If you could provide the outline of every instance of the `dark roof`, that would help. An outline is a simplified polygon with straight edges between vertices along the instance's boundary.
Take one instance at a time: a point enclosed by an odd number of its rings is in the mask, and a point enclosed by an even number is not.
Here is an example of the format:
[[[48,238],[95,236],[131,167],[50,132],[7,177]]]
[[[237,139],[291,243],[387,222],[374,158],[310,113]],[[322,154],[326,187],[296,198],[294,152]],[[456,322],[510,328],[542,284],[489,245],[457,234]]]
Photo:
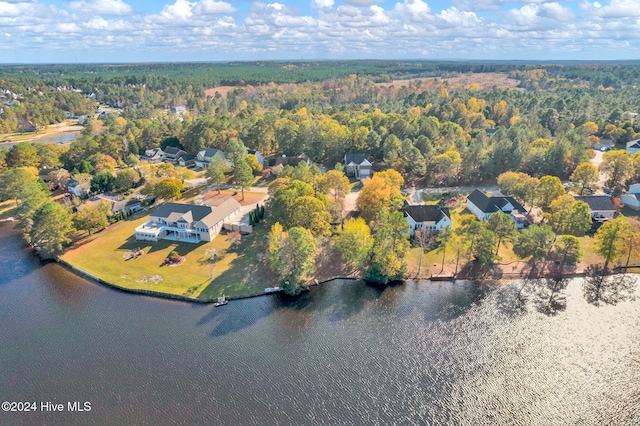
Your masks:
[[[527,210],[516,200],[510,196],[493,196],[489,197],[477,188],[467,197],[467,201],[470,201],[484,213],[492,213],[501,211],[508,202],[517,210],[520,212],[524,212]]]
[[[166,203],[154,211],[150,216],[156,216],[165,218],[174,213],[179,213],[183,214],[191,211],[194,222],[200,221],[205,217],[212,213],[212,208],[208,206],[201,206],[189,204],[171,203]]]
[[[355,164],[360,164],[365,160],[370,161],[370,154],[368,153],[347,153],[349,154],[345,154],[345,165],[349,164],[352,162]]]
[[[604,195],[598,196],[591,195],[589,196],[577,196],[574,198],[578,201],[583,201],[587,203],[592,211],[616,211],[615,207],[610,197]]]
[[[500,129],[497,129],[485,128],[484,130],[487,136],[492,136]]]
[[[604,139],[600,138],[598,143],[591,146],[595,149],[599,150],[603,148],[608,149],[612,148],[613,142],[611,139]]]
[[[416,222],[439,222],[444,217],[450,217],[448,208],[442,208],[436,205],[405,205],[400,211],[409,216]]]
[[[182,159],[186,162],[191,161],[193,161],[195,157],[192,155],[185,152],[184,152],[175,157],[178,159]]]
[[[165,147],[164,153],[168,155],[177,155],[185,151],[175,147],[167,147],[166,149]]]
[[[281,165],[285,166],[290,165],[296,167],[299,163],[308,161],[306,157],[269,157],[265,160],[270,168],[277,165]]]
[[[139,200],[135,199],[127,199],[125,200],[117,201],[113,203],[112,207],[112,211],[118,211],[123,209],[130,208],[137,205],[140,205],[141,203]]]
[[[255,155],[260,153],[256,150],[247,148],[247,153],[250,155]]]

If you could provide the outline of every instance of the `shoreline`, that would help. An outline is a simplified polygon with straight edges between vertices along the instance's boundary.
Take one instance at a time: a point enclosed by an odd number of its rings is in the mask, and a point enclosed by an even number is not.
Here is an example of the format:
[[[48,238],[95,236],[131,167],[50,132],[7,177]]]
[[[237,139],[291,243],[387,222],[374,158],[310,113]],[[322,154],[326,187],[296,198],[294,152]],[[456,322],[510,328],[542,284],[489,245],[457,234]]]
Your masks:
[[[52,260],[74,274],[108,288],[119,291],[144,296],[149,296],[161,299],[178,301],[199,304],[211,304],[217,301],[218,297],[201,298],[156,291],[148,289],[132,289],[109,282],[76,266],[57,256]],[[530,277],[516,276],[512,277],[496,276],[479,279],[459,278],[452,276],[432,276],[428,278],[407,278],[396,282],[403,285],[409,282],[421,281],[434,283],[443,282],[450,282],[455,283],[459,281],[479,283],[513,281],[532,279],[566,279],[583,278],[591,275],[586,271],[570,273],[565,273],[561,276],[543,276]],[[339,280],[368,282],[364,279],[356,276],[332,276],[325,278],[312,280],[308,287],[313,287]],[[285,293],[280,289],[279,291],[261,292],[230,296],[225,296],[227,300],[239,300]],[[624,275],[630,272],[620,272],[625,269],[639,269],[639,265],[632,265],[628,267],[620,266],[612,269],[602,276]],[[42,261],[35,251],[22,240],[26,247],[30,248],[32,254]],[[631,272],[631,274],[640,276],[640,274]],[[12,228],[11,232],[19,233]]]
[[[66,269],[96,283],[112,289],[128,293],[178,301],[200,304],[210,304],[217,301],[217,297],[204,299],[185,296],[143,289],[131,289],[108,282],[73,265],[58,257],[54,261],[61,265]],[[428,279],[421,279],[417,281],[432,282],[450,282],[455,283],[459,281],[470,281],[476,283],[498,282],[507,281],[511,282],[536,278],[541,279],[568,279],[583,278],[589,276],[586,272],[580,272],[578,273],[570,273],[559,276],[524,277],[512,278],[493,277],[475,280],[463,279],[457,279],[454,277],[434,276]],[[358,281],[367,282],[365,279],[357,277],[350,277],[332,276],[332,277],[320,280],[315,280],[307,287],[314,287],[329,283],[336,280],[351,281]],[[285,294],[282,290],[269,292],[259,292],[245,295],[225,296],[227,300],[239,300],[279,294]],[[606,276],[623,275],[629,272],[617,272],[614,268],[608,273],[602,275]],[[403,285],[417,280],[411,279],[406,279],[397,281]],[[639,276],[640,274],[634,273],[630,273]]]

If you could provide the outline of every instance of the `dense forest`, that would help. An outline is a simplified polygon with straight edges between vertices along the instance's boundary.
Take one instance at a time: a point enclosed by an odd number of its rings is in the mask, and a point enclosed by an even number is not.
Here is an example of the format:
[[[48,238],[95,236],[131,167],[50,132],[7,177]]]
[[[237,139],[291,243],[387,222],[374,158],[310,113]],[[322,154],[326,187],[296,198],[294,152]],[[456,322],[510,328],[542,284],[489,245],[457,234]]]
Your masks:
[[[352,62],[99,65],[17,66],[0,68],[0,86],[4,104],[0,118],[0,132],[14,132],[25,119],[41,126],[62,121],[68,112],[74,115],[91,114],[99,103],[118,109],[118,113],[89,121],[82,136],[58,160],[69,170],[79,169],[81,162],[104,154],[121,163],[131,162],[144,148],[178,146],[195,155],[203,146],[225,150],[229,141],[236,139],[266,154],[308,155],[313,161],[333,167],[348,152],[370,152],[378,168],[394,168],[412,182],[424,179],[428,184],[474,183],[491,180],[509,169],[537,176],[548,174],[568,177],[578,165],[588,159],[588,148],[600,137],[622,144],[637,137],[640,127],[640,98],[635,84],[640,76],[640,65],[512,65],[506,64],[357,61]],[[457,74],[500,72],[518,81],[518,88],[510,89],[473,84],[465,87],[452,83],[446,78]],[[206,95],[204,90],[220,84],[234,85],[223,94]],[[167,112],[173,105],[186,105],[188,112],[182,117]]]

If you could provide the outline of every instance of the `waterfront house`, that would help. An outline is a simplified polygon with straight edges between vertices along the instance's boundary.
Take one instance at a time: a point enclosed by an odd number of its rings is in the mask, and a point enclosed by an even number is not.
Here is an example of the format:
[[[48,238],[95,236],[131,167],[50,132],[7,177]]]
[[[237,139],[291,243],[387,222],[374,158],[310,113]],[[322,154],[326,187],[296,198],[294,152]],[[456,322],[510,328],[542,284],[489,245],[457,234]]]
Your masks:
[[[452,223],[448,208],[443,208],[436,205],[405,205],[400,211],[403,213],[409,225],[409,229],[408,233],[413,236],[416,230],[434,232],[438,232],[446,227],[451,227]]]
[[[140,160],[145,160],[151,163],[159,163],[163,161],[165,157],[164,151],[160,148],[149,148],[145,150],[144,154],[140,156]]]
[[[502,212],[510,215],[515,221],[518,229],[522,229],[525,225],[527,221],[525,214],[527,210],[520,203],[510,196],[488,196],[483,192],[476,188],[467,198],[467,208],[481,221],[488,220],[492,213]]]
[[[640,183],[637,184],[629,185],[629,189],[627,194],[622,195],[621,202],[627,206],[635,210],[640,210]]]
[[[345,174],[348,176],[354,176],[358,179],[363,179],[372,175],[372,164],[370,161],[370,154],[366,153],[349,153],[344,155]]]
[[[199,151],[196,157],[195,161],[195,165],[205,170],[209,165],[212,159],[216,156],[221,157],[223,161],[227,162],[224,152],[220,150],[212,148],[204,148]]]
[[[107,202],[111,208],[111,215],[115,215],[119,213],[128,214],[142,210],[142,206],[140,201],[132,198],[128,199],[122,199],[121,201],[119,196],[111,196],[102,194],[95,196],[91,197],[86,203],[86,205],[98,205],[102,202]]]
[[[36,132],[37,130],[37,126],[32,122],[28,120],[23,120],[19,122],[17,127],[17,131],[22,133],[29,132]]]
[[[634,154],[640,152],[640,139],[638,139],[627,142],[626,149],[626,151],[630,154]]]
[[[215,207],[175,203],[167,203],[155,210],[150,216],[150,220],[135,229],[135,239],[139,241],[147,241],[156,242],[163,239],[193,243],[213,240],[221,230],[224,222],[236,215],[240,212],[240,205],[234,198],[229,198],[219,205]]]
[[[616,212],[616,209],[610,197],[605,195],[589,195],[587,196],[579,196],[573,197],[578,201],[582,201],[588,204],[590,209],[592,219],[598,221],[605,221],[613,218]]]

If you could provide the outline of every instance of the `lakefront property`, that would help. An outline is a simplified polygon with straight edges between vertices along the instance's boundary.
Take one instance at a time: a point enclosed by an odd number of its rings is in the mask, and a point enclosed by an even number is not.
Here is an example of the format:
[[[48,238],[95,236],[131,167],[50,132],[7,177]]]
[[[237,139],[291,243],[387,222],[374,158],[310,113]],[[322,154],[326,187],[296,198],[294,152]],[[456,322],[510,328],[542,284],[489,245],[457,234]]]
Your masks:
[[[240,205],[234,198],[229,198],[216,207],[174,203],[166,203],[151,213],[149,221],[135,228],[135,240],[140,241],[147,241],[156,242],[162,239],[194,243],[198,243],[202,241],[212,241],[221,230],[224,222],[240,213]]]

